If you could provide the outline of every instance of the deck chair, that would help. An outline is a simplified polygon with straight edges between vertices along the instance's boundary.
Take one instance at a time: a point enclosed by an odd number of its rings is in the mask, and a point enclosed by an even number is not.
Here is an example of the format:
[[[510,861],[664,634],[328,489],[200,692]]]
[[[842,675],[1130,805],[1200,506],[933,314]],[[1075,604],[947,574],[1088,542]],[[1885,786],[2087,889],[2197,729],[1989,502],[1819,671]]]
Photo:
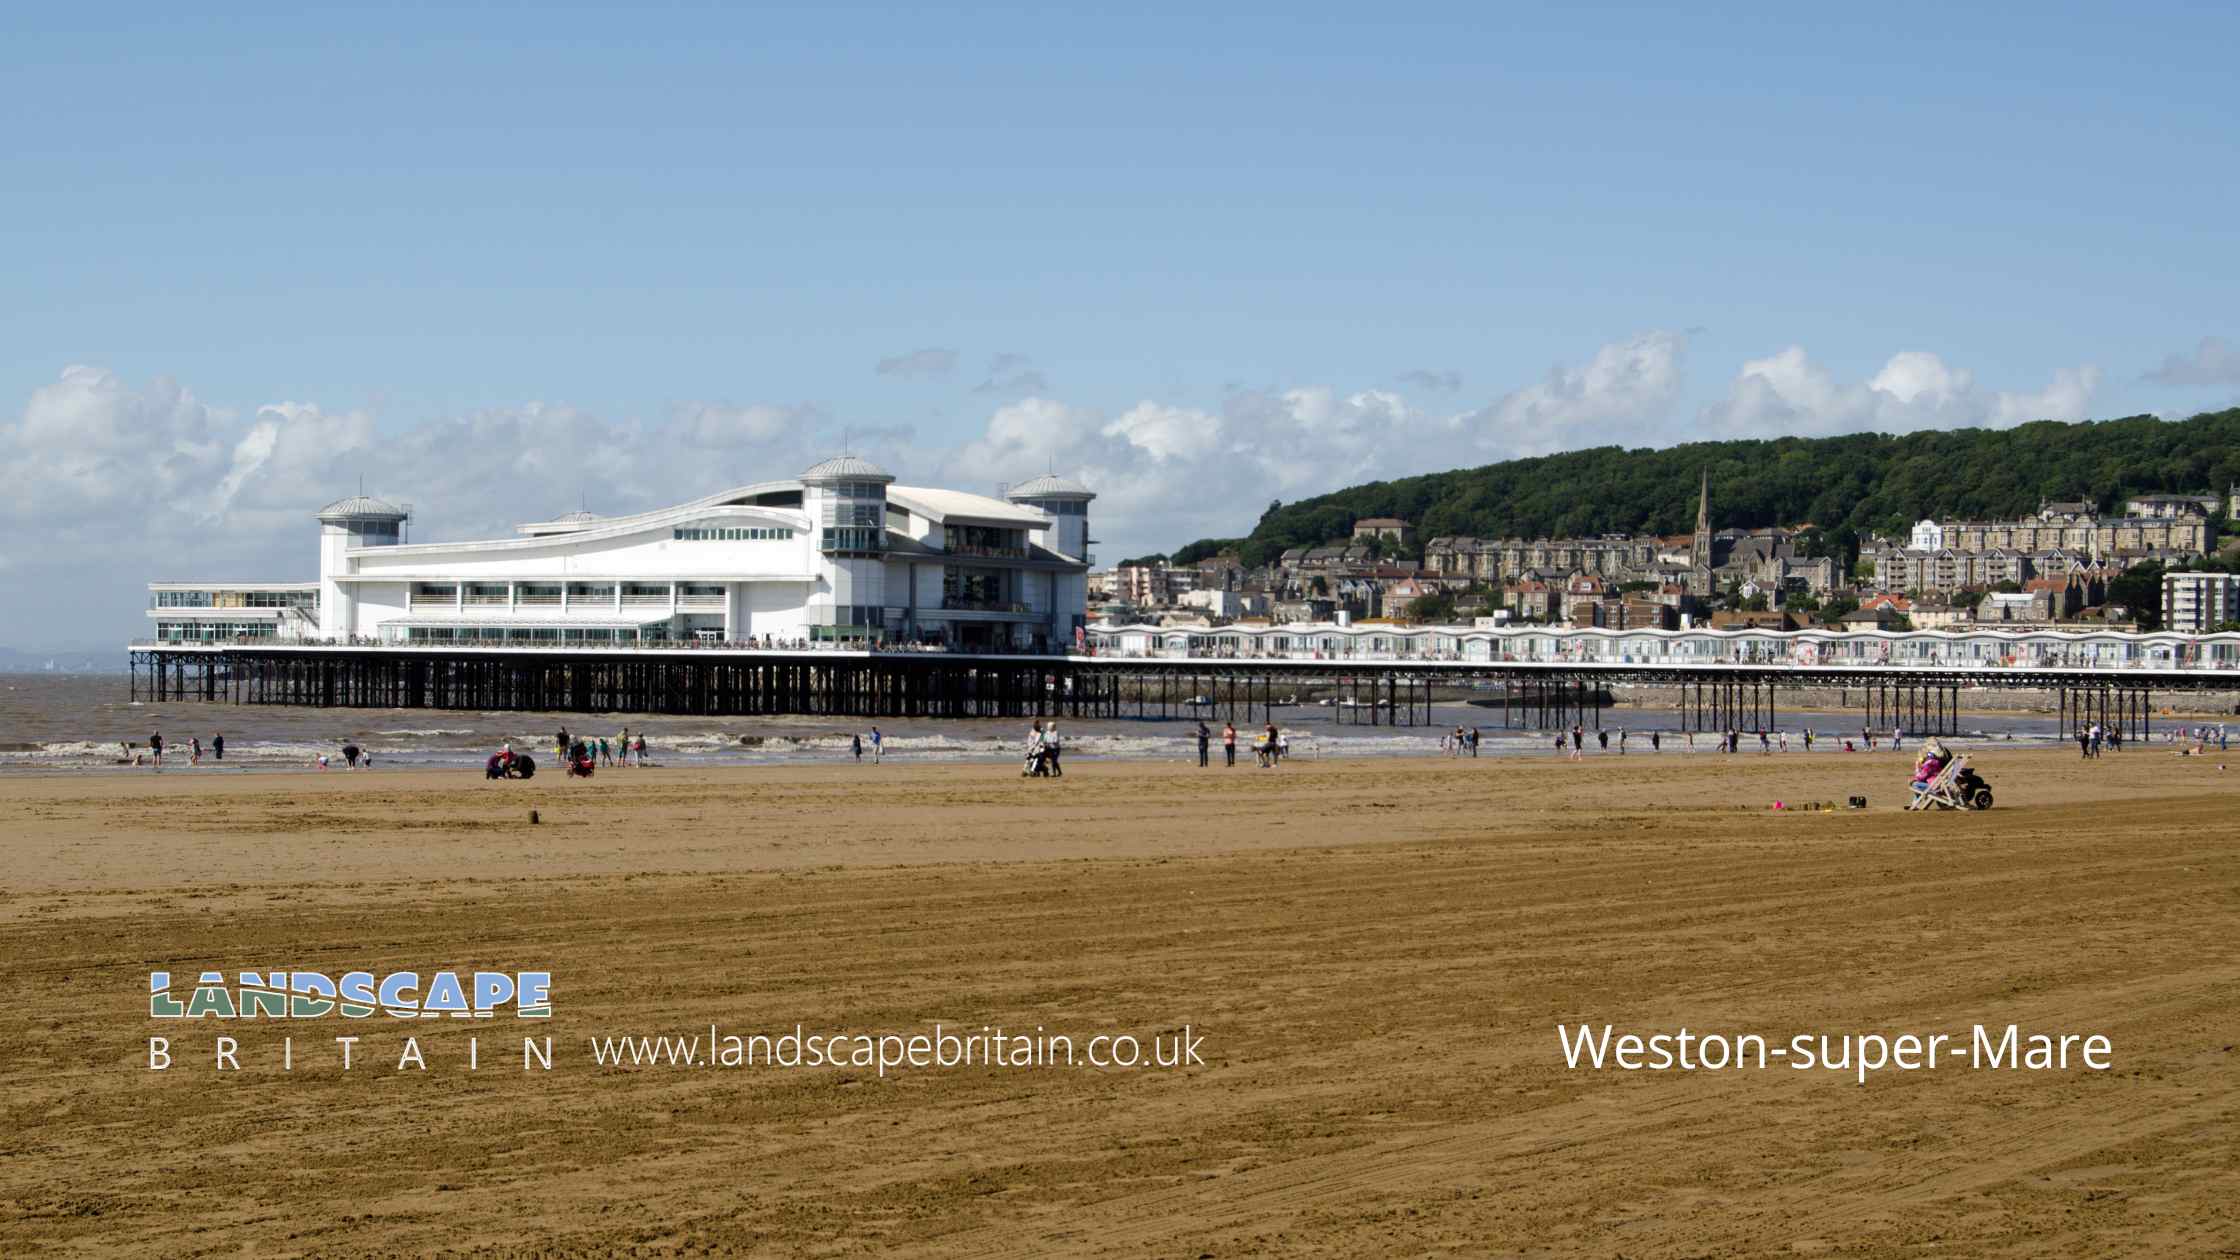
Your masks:
[[[1921,790],[1915,792],[1907,805],[1907,810],[1925,810],[1933,808],[1957,809],[1966,808],[1955,780],[1967,764],[1966,756],[1953,756]]]

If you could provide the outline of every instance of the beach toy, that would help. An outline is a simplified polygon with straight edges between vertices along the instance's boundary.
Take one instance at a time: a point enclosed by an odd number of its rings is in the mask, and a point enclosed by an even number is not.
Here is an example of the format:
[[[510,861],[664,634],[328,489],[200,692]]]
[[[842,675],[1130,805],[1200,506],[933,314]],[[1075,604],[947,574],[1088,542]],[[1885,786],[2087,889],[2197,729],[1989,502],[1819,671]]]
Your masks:
[[[1777,811],[1786,809],[1783,801],[1777,800],[1772,805],[1772,809]]]

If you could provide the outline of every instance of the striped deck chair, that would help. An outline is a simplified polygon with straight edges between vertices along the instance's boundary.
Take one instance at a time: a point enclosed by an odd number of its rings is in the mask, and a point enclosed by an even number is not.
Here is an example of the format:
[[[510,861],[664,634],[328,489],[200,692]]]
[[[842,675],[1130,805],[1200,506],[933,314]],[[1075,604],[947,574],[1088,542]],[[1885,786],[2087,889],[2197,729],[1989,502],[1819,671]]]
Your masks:
[[[1956,780],[1967,764],[1966,756],[1953,756],[1926,785],[1918,784],[1906,807],[1910,810],[1927,810],[1932,808],[1953,809],[1966,808]]]

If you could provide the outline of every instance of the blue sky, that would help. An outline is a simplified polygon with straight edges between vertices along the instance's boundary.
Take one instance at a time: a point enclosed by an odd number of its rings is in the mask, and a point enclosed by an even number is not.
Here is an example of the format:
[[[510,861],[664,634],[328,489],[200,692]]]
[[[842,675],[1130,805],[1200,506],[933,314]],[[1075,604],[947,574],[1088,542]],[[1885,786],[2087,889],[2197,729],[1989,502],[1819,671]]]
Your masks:
[[[1711,15],[1661,6],[933,8],[390,6],[377,12],[57,6],[0,19],[0,241],[0,464],[54,490],[18,513],[0,582],[20,581],[131,509],[237,535],[360,475],[431,506],[486,478],[488,516],[457,508],[425,521],[434,533],[471,533],[558,491],[643,507],[840,441],[843,432],[911,477],[993,480],[1055,464],[1108,479],[1107,550],[1142,550],[1248,526],[1268,497],[1584,443],[2195,411],[2240,398],[2240,225],[2231,7],[1770,6]],[[533,491],[516,463],[431,469],[462,433],[560,431],[572,447],[539,451]],[[693,459],[617,464],[615,449],[672,442],[690,415],[703,439]],[[237,562],[308,564],[298,540]]]

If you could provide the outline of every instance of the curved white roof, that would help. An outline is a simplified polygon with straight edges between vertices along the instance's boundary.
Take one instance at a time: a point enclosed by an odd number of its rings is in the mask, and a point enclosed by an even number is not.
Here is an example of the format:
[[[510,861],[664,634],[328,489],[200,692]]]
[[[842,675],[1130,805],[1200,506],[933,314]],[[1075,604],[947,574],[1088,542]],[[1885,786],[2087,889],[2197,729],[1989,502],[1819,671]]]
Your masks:
[[[953,517],[1027,528],[1042,528],[1050,524],[1050,518],[1038,509],[968,492],[924,487],[895,485],[888,490],[887,501],[939,525]]]
[[[1090,499],[1095,497],[1094,493],[1080,482],[1053,474],[1036,477],[1013,487],[1006,493],[1006,497],[1014,501],[1026,498],[1077,498]]]
[[[820,462],[801,474],[801,481],[820,481],[846,479],[878,479],[892,482],[893,475],[867,460],[851,455],[843,455]]]
[[[345,519],[407,519],[408,513],[387,501],[360,494],[337,500],[321,509],[317,515],[320,520]]]

